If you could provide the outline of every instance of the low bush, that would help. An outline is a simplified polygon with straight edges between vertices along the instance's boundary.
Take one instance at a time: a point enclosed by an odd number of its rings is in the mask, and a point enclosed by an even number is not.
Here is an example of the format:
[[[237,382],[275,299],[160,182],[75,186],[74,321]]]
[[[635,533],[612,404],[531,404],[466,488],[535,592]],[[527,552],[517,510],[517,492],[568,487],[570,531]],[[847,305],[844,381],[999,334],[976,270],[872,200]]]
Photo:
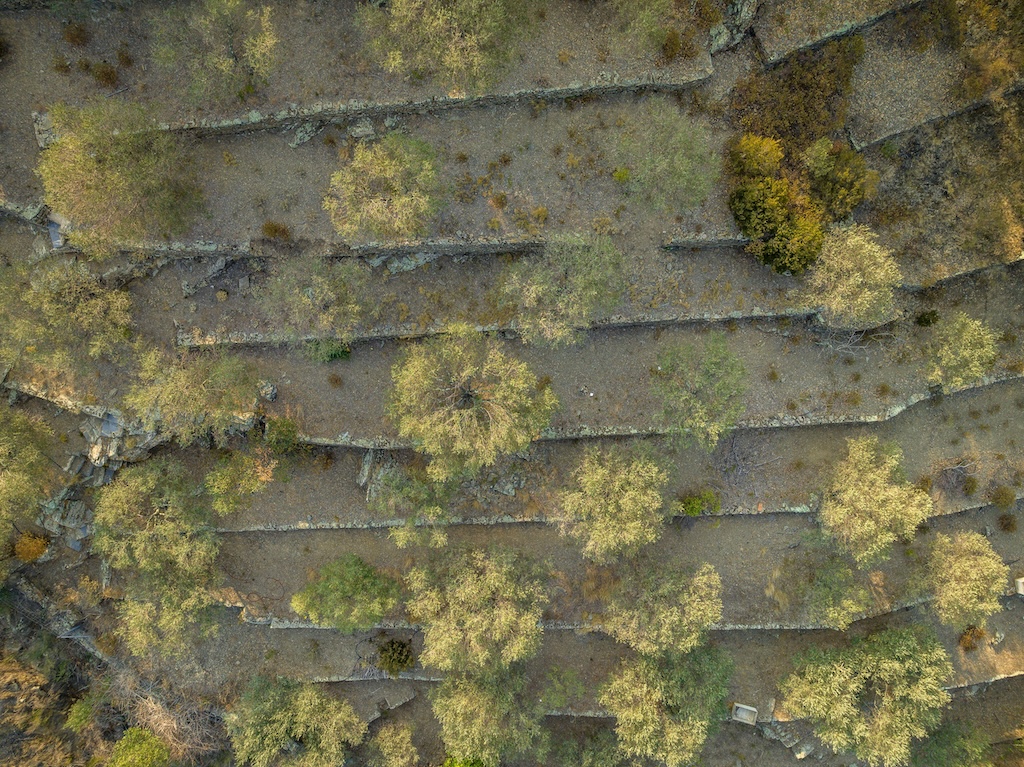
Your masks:
[[[377,667],[385,672],[391,677],[397,677],[399,673],[413,667],[415,663],[411,640],[388,639],[378,646],[378,652]]]
[[[39,505],[58,484],[58,473],[49,456],[51,432],[46,424],[5,405],[0,405],[0,526],[6,535],[12,525],[34,521],[39,509]]]
[[[711,489],[705,489],[695,493],[683,494],[672,503],[671,509],[672,515],[681,516],[696,517],[702,514],[717,514],[721,509],[721,500],[716,492]]]
[[[850,215],[855,208],[863,202],[874,197],[879,179],[879,173],[868,169],[863,156],[844,143],[824,137],[815,142],[803,153],[802,158],[810,175],[811,193],[822,205],[827,216],[834,221],[839,221]]]
[[[783,705],[790,716],[810,720],[818,737],[837,752],[851,750],[869,764],[895,767],[909,763],[912,740],[924,737],[939,724],[942,710],[951,698],[943,687],[952,675],[953,669],[946,652],[934,637],[922,631],[907,629],[892,629],[861,639],[854,639],[849,647],[824,651],[814,649],[797,658],[797,669],[782,683]]]
[[[284,680],[273,681],[260,677],[255,677],[224,720],[236,762],[254,767],[323,767],[344,763],[350,748],[359,744],[365,736],[367,725],[355,712],[349,703],[329,696],[313,683],[300,684]]]
[[[911,767],[993,767],[991,756],[992,748],[987,737],[969,725],[959,723],[953,724],[945,723],[923,740],[913,743],[910,763]]]
[[[22,532],[15,541],[14,554],[17,559],[23,562],[34,562],[44,555],[51,544],[47,538],[30,533]]]
[[[206,492],[210,495],[212,508],[217,515],[225,516],[247,508],[251,503],[251,496],[260,492],[273,480],[273,474],[278,462],[270,453],[266,447],[255,449],[251,452],[234,451],[220,461],[218,467],[207,474],[204,481]]]
[[[518,259],[506,267],[502,276],[501,294],[504,300],[518,306],[516,325],[525,342],[556,345],[576,343],[580,338],[579,327],[589,324],[599,313],[614,308],[620,300],[626,283],[623,255],[606,235],[554,235],[546,244],[541,259]]]
[[[1006,485],[996,485],[988,494],[988,500],[998,509],[1005,512],[1012,508],[1017,502],[1016,492],[1013,487]]]
[[[576,489],[561,494],[561,534],[571,536],[582,546],[584,556],[600,564],[636,555],[641,547],[655,541],[660,536],[666,513],[663,496],[667,474],[653,459],[640,454],[631,455],[624,450],[600,451],[593,449],[588,451],[574,474]]]
[[[245,100],[271,74],[277,63],[277,37],[270,6],[255,7],[243,0],[200,0],[186,7],[170,7],[155,18],[153,56],[158,65],[178,75],[176,82],[181,84],[186,98],[195,105],[222,105]]]
[[[745,389],[746,373],[742,363],[729,349],[723,333],[710,334],[700,347],[688,344],[671,347],[661,354],[653,374],[653,387],[664,403],[663,419],[671,434],[683,443],[694,442],[706,451],[711,452],[720,440],[733,426],[746,407],[741,399]]]
[[[383,238],[388,239],[406,239],[425,234],[430,218],[440,210],[442,186],[438,175],[439,163],[435,149],[424,141],[393,132],[375,143],[357,143],[352,159],[331,177],[330,186],[323,203],[337,232],[347,239]]]
[[[650,759],[670,767],[686,767],[697,760],[707,739],[725,716],[725,701],[732,672],[732,661],[717,649],[702,648],[686,654],[671,653],[657,658],[641,657],[626,660],[600,693],[599,701],[616,719],[615,729],[621,753],[630,759]]]
[[[806,617],[809,622],[824,625],[839,631],[845,631],[853,621],[857,620],[873,606],[874,602],[867,587],[856,578],[854,571],[842,558],[833,555],[826,558],[824,562],[813,568],[806,590],[802,595],[805,602]]]
[[[412,741],[413,730],[409,724],[402,724],[395,722],[385,723],[369,743],[369,750],[368,767],[417,767],[420,763],[419,754]]]
[[[370,54],[388,71],[418,78],[431,76],[447,87],[457,90],[479,90],[493,80],[503,64],[516,54],[515,40],[527,27],[536,5],[535,1],[495,0],[486,3],[481,0],[392,0],[387,4],[367,4],[360,9],[357,21],[368,37]]]
[[[335,359],[347,349],[345,342],[352,334],[363,313],[359,295],[366,282],[368,268],[358,259],[325,260],[314,255],[306,255],[295,258],[276,259],[270,268],[265,283],[258,288],[261,310],[270,322],[279,327],[286,335],[296,338],[306,335],[333,335],[333,338],[310,342],[307,353],[317,361],[326,362]]]
[[[314,339],[305,342],[302,347],[303,356],[312,361],[325,364],[336,360],[347,359],[350,355],[351,350],[348,344],[336,339]]]
[[[405,519],[406,523],[403,527],[390,529],[389,536],[399,548],[425,544],[433,548],[440,548],[447,544],[447,534],[444,529],[448,518],[448,506],[456,489],[456,483],[449,481],[432,481],[423,466],[415,465],[387,467],[376,475],[368,491],[367,504],[374,513],[383,517]]]
[[[81,110],[58,103],[49,111],[58,139],[42,152],[38,172],[43,181],[45,204],[69,219],[73,225],[67,235],[70,242],[95,256],[109,256],[121,245],[158,237],[178,235],[186,231],[202,206],[201,192],[179,134],[156,129],[155,122],[142,107],[123,104],[115,100],[106,100]]]
[[[492,463],[502,454],[524,450],[548,423],[558,403],[549,388],[539,388],[537,379],[523,363],[504,354],[496,343],[461,325],[449,333],[411,346],[402,359],[392,370],[394,385],[388,411],[402,437],[413,440],[416,448],[432,456],[427,472],[432,479],[442,481],[467,473],[473,473]]]
[[[352,633],[373,627],[394,609],[402,592],[399,582],[369,565],[355,554],[347,554],[321,568],[309,584],[291,598],[291,607],[300,616],[319,624],[330,625],[344,633]]]
[[[692,58],[705,48],[697,40],[708,35],[709,29],[723,19],[718,6],[710,0],[698,0],[694,3],[677,3],[672,0],[613,0],[613,4],[619,16],[621,25],[627,36],[633,39],[634,45],[645,46],[650,50],[660,52],[667,62],[679,57]]]
[[[106,763],[107,767],[167,767],[171,764],[170,751],[150,730],[137,727],[131,727],[126,730],[114,746],[110,758]]]

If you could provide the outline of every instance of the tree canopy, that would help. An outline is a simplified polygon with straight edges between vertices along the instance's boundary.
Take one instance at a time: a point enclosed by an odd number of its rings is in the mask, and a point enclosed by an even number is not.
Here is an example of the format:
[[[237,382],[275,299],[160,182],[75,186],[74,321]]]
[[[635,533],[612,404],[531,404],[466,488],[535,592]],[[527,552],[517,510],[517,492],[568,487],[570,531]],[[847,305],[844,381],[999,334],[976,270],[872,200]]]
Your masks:
[[[932,502],[927,493],[901,479],[902,450],[894,446],[882,450],[877,437],[847,439],[847,457],[834,468],[832,479],[824,496],[820,512],[820,522],[825,532],[835,540],[840,549],[850,554],[860,566],[875,564],[888,556],[889,546],[899,538],[911,538],[917,526],[932,513]]]
[[[998,352],[995,335],[984,322],[971,318],[962,311],[949,318],[941,319],[936,328],[929,373],[929,381],[946,389],[954,389],[972,384],[991,371],[998,357]]]
[[[292,609],[301,616],[317,623],[330,624],[345,634],[373,627],[396,606],[402,589],[397,581],[369,565],[356,555],[349,553],[322,567],[307,586],[293,596],[291,602]]]
[[[941,621],[961,630],[970,625],[982,627],[989,616],[1001,610],[1000,598],[1004,593],[1010,572],[1000,556],[994,551],[987,538],[976,532],[957,532],[952,537],[938,533],[933,546],[929,566],[931,581],[935,590],[935,609]]]
[[[818,737],[836,751],[852,750],[872,767],[900,767],[909,763],[912,740],[924,737],[939,724],[942,710],[951,698],[943,688],[952,674],[952,666],[944,649],[931,634],[912,629],[892,629],[861,639],[855,639],[848,648],[822,651],[815,648],[798,659],[797,670],[783,682],[784,707],[792,717],[811,719]]]

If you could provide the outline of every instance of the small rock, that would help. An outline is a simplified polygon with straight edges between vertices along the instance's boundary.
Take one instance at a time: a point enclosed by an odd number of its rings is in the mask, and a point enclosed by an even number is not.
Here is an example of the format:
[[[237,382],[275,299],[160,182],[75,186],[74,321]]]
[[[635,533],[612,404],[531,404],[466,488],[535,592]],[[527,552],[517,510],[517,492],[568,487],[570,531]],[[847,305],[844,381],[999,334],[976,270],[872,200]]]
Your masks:
[[[188,298],[195,294],[196,290],[196,287],[186,280],[181,280],[181,287],[184,298]]]
[[[395,129],[399,124],[400,121],[398,117],[394,115],[388,115],[384,120],[384,124],[386,129],[391,130]]]
[[[352,138],[359,139],[374,138],[375,132],[372,121],[368,118],[364,118],[349,126],[348,131],[348,135]]]
[[[991,526],[986,525],[984,529],[984,533],[985,537],[991,537],[993,533]]]
[[[257,390],[260,397],[269,402],[273,402],[277,400],[278,392],[276,385],[266,380],[261,380],[257,386]]]
[[[814,746],[807,742],[804,742],[797,745],[797,746],[793,751],[795,759],[801,760],[812,754],[814,750]]]
[[[238,279],[238,287],[239,291],[249,290],[251,283],[251,279],[249,275],[246,275]]]
[[[992,646],[996,646],[1003,642],[1005,638],[1005,633],[1001,631],[996,631],[993,637],[991,644]]]

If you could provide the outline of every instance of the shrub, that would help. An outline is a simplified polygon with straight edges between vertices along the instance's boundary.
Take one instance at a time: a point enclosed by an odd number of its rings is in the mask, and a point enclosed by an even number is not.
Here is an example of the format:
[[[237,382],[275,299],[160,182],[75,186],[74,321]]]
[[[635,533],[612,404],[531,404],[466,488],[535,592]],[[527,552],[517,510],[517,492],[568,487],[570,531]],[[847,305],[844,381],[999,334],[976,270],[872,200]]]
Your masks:
[[[44,555],[49,547],[50,543],[47,538],[29,533],[22,532],[18,537],[15,543],[14,550],[14,554],[16,558],[23,562],[34,562]]]
[[[405,579],[411,595],[407,608],[413,618],[424,625],[425,647],[421,655],[421,663],[448,672],[477,672],[492,671],[532,657],[539,647],[541,637],[540,620],[546,597],[540,574],[533,565],[508,551],[496,550],[490,552],[476,551],[455,552],[439,558],[428,568],[413,568]]]
[[[291,237],[291,233],[289,227],[282,223],[270,220],[266,220],[262,225],[261,229],[263,236],[271,240],[288,241]]]
[[[356,146],[352,160],[332,176],[328,193],[323,202],[324,209],[328,211],[335,229],[344,237],[352,239],[374,236],[387,239],[406,239],[424,234],[430,219],[440,208],[439,196],[442,190],[438,175],[439,164],[434,148],[424,141],[393,132],[373,144],[361,143]]]
[[[524,450],[548,423],[558,401],[547,387],[538,390],[537,379],[522,362],[506,356],[494,341],[488,341],[465,326],[458,326],[447,336],[434,338],[412,346],[391,372],[394,385],[389,406],[389,415],[397,425],[401,436],[413,440],[417,448],[433,457],[427,471],[432,479],[442,481],[466,472],[472,473],[492,463],[502,454]]]
[[[561,534],[570,536],[583,546],[584,557],[602,563],[635,555],[644,545],[654,542],[660,535],[666,514],[664,506],[663,492],[667,477],[665,472],[653,459],[640,455],[631,456],[624,450],[599,451],[591,448],[573,475],[578,489],[561,494]]]
[[[627,35],[635,40],[637,45],[645,45],[651,49],[660,51],[668,62],[681,55],[685,58],[693,58],[701,49],[693,39],[705,35],[711,27],[721,21],[721,13],[717,6],[708,0],[682,4],[667,0],[613,0],[613,4]]]
[[[82,47],[88,44],[91,39],[91,34],[87,27],[80,23],[69,23],[64,28],[62,35],[64,40],[70,44],[77,47]]]
[[[703,648],[683,655],[672,653],[658,658],[642,657],[626,660],[600,693],[599,703],[616,717],[615,730],[622,753],[633,759],[652,759],[671,767],[685,767],[697,759],[706,741],[724,715],[724,704],[733,667],[727,656],[714,648]]]
[[[258,290],[262,310],[270,322],[283,328],[285,332],[293,337],[331,334],[338,337],[313,342],[320,361],[331,361],[323,358],[328,352],[339,353],[352,333],[363,313],[358,297],[365,284],[368,269],[361,261],[354,259],[325,260],[311,254],[299,257],[275,260],[265,283]]]
[[[303,356],[312,361],[324,364],[341,359],[347,359],[350,355],[351,350],[348,344],[336,339],[314,339],[305,342],[302,347]]]
[[[591,322],[599,312],[611,310],[619,301],[626,281],[622,255],[606,235],[555,235],[546,243],[543,257],[540,261],[520,259],[509,265],[502,276],[501,291],[503,298],[519,305],[516,323],[524,342],[556,345],[577,343],[580,335],[577,328]]]
[[[469,677],[449,675],[431,695],[434,715],[441,727],[441,736],[447,753],[458,762],[494,767],[517,755],[544,750],[540,709],[526,705],[525,682],[520,672],[506,670],[493,670],[486,675]]]
[[[857,224],[846,228],[834,229],[826,236],[820,255],[808,279],[808,285],[815,301],[820,302],[824,321],[831,326],[857,329],[875,327],[892,319],[895,311],[893,291],[901,283],[902,275],[891,253],[879,243],[875,234],[866,226]]]
[[[879,179],[878,172],[868,170],[864,157],[842,142],[835,142],[827,138],[821,138],[804,153],[803,158],[811,177],[811,192],[822,204],[828,217],[833,220],[845,219],[862,202],[874,196]]]
[[[111,567],[125,573],[126,599],[118,609],[121,636],[134,654],[143,655],[151,650],[170,655],[183,651],[196,624],[213,601],[207,589],[214,581],[214,564],[220,542],[211,529],[212,515],[207,500],[195,492],[195,485],[182,464],[168,458],[157,458],[119,471],[115,481],[103,490],[96,505],[93,549],[108,561]]]
[[[776,177],[780,172],[784,154],[780,141],[776,139],[745,132],[730,146],[727,158],[729,172],[735,176],[756,179],[762,177]]]
[[[273,473],[278,462],[270,454],[267,448],[258,449],[250,453],[234,451],[228,457],[221,460],[218,467],[206,475],[204,483],[214,512],[223,516],[231,514],[248,507],[251,503],[251,496],[262,491],[273,478]]]
[[[412,729],[410,725],[393,722],[385,723],[375,736],[371,739],[369,747],[370,753],[368,761],[368,767],[417,767],[420,762],[418,752],[412,741]]]
[[[1002,513],[998,519],[998,525],[1003,532],[1010,533],[1016,532],[1017,528],[1017,519],[1015,515],[1010,513]]]
[[[330,767],[344,762],[349,748],[360,744],[368,726],[356,714],[349,703],[332,698],[311,683],[299,684],[283,680],[275,682],[257,676],[250,683],[225,720],[237,764],[250,764],[254,767]]]
[[[940,722],[942,709],[951,698],[942,687],[952,675],[952,666],[945,651],[932,635],[908,629],[892,629],[861,639],[854,639],[849,648],[824,651],[813,649],[797,659],[797,670],[781,684],[785,708],[790,717],[811,719],[817,736],[837,752],[852,750],[872,767],[905,765],[909,762],[911,740],[923,737]]]
[[[663,98],[654,97],[641,102],[626,121],[611,152],[611,158],[618,169],[627,171],[626,190],[651,204],[654,208],[668,212],[695,207],[704,201],[718,176],[719,161],[710,147],[710,131],[703,125],[682,114],[678,106]]]
[[[823,214],[820,208],[788,179],[764,176],[741,181],[731,190],[728,200],[729,207],[741,232],[752,240],[746,250],[779,272],[801,273],[817,259],[824,241]]]
[[[824,625],[835,630],[844,631],[872,607],[873,601],[867,588],[856,580],[853,569],[839,557],[829,556],[825,561],[813,569],[805,597],[807,620],[812,623]]]
[[[721,509],[721,500],[713,489],[705,489],[698,492],[680,496],[671,506],[671,514],[678,515],[696,517],[702,514],[717,514]]]
[[[12,524],[33,521],[38,511],[38,506],[58,481],[57,473],[48,456],[51,432],[45,424],[6,406],[0,406],[0,522],[6,534]]]
[[[710,626],[722,618],[721,578],[711,565],[705,563],[695,573],[651,565],[632,570],[620,583],[609,604],[602,628],[616,639],[644,655],[689,652],[702,643]]]
[[[387,71],[415,77],[432,76],[444,85],[458,89],[479,89],[492,81],[501,65],[515,55],[514,39],[528,24],[535,3],[510,0],[442,0],[436,3],[425,0],[391,0],[385,9],[368,4],[359,11],[358,22],[370,38],[369,51]]]
[[[137,727],[131,727],[125,731],[121,738],[115,745],[106,767],[168,767],[171,762],[169,749],[149,730]]]
[[[713,450],[721,437],[731,429],[745,408],[742,399],[746,374],[742,363],[728,348],[724,334],[716,333],[709,336],[702,346],[687,344],[670,347],[660,355],[654,375],[654,389],[664,403],[663,417],[670,434],[685,442],[694,442],[708,452]]]
[[[970,385],[988,373],[994,365],[998,356],[995,334],[982,322],[971,318],[961,311],[952,317],[942,319],[936,326],[929,377],[932,383],[939,384],[946,390]]]
[[[988,616],[1001,610],[1000,600],[1008,581],[1009,569],[984,536],[974,532],[960,532],[951,537],[938,533],[934,542],[929,563],[931,581],[935,590],[935,609],[941,621],[959,630],[968,625],[984,627]]]
[[[970,725],[945,723],[925,739],[914,743],[911,752],[911,767],[994,767],[990,757],[992,749],[987,738]]]
[[[989,492],[988,498],[992,504],[1002,511],[1006,511],[1012,508],[1017,502],[1016,493],[1013,488],[1007,485],[998,485]]]
[[[303,451],[307,447],[300,442],[300,434],[298,424],[292,419],[285,417],[267,417],[263,437],[264,442],[274,455],[280,456]]]
[[[77,109],[58,103],[50,112],[58,139],[42,152],[38,170],[44,184],[44,200],[49,207],[70,219],[73,225],[67,236],[71,243],[96,256],[110,256],[121,243],[136,243],[147,238],[176,235],[186,231],[202,205],[200,188],[195,180],[190,160],[185,155],[181,138],[173,132],[158,130],[143,108],[111,100],[104,100],[93,106]]]
[[[965,652],[971,652],[975,651],[986,636],[986,632],[983,628],[969,624],[961,633],[958,639],[958,646]]]
[[[222,104],[245,99],[275,68],[277,61],[276,49],[278,41],[268,5],[252,9],[246,0],[202,0],[186,8],[171,8],[156,18],[154,33],[154,58],[159,66],[181,75],[176,80],[185,87],[185,95],[195,105]]]
[[[254,365],[240,358],[227,355],[182,355],[170,361],[157,349],[143,355],[139,375],[140,383],[133,386],[124,399],[126,408],[149,429],[161,428],[172,433],[182,444],[188,444],[211,432],[218,439],[241,423],[243,418],[254,410],[256,399],[256,379]]]
[[[861,568],[887,558],[890,545],[898,538],[907,539],[912,537],[917,526],[932,513],[932,503],[928,494],[901,479],[902,452],[897,448],[886,451],[880,449],[877,437],[847,439],[847,457],[835,467],[831,481],[822,501],[819,520],[825,532],[835,540],[840,549],[850,554]]]
[[[94,65],[91,69],[91,74],[98,85],[109,88],[114,88],[118,85],[119,79],[118,73],[116,68],[106,62],[101,62]]]
[[[853,70],[865,51],[863,40],[856,34],[827,42],[821,47],[796,53],[779,66],[754,72],[733,90],[732,107],[746,131],[781,140],[788,150],[801,151],[817,139],[840,130],[845,123]]]
[[[447,534],[443,528],[447,523],[448,516],[447,507],[456,489],[455,482],[435,482],[430,479],[426,471],[418,466],[388,466],[376,474],[367,494],[367,505],[375,514],[391,518],[405,518],[406,526],[391,529],[388,536],[400,548],[416,545],[428,545],[433,548],[440,548],[447,544]]]
[[[377,667],[392,677],[397,677],[401,672],[412,668],[415,662],[411,641],[394,639],[388,639],[378,646],[378,654]]]
[[[347,634],[371,628],[396,607],[402,589],[397,581],[370,566],[355,554],[347,554],[319,569],[313,581],[291,598],[292,609],[301,616],[316,623],[330,625]]]

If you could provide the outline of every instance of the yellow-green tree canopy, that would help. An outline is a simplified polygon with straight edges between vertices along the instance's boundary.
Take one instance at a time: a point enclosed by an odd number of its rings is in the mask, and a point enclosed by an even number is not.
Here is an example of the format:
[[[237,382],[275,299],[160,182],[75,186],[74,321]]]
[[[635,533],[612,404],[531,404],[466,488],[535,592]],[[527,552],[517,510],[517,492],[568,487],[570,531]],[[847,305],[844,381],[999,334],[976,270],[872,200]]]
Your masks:
[[[839,548],[852,556],[859,566],[871,565],[886,558],[890,546],[898,539],[908,539],[913,536],[916,527],[932,513],[932,503],[928,494],[901,479],[902,450],[894,446],[885,450],[881,448],[877,437],[847,439],[848,456],[834,468],[831,481],[824,495],[820,512],[820,520],[823,530],[834,539]]]
[[[936,535],[929,564],[932,585],[935,591],[935,609],[941,621],[961,630],[970,625],[983,626],[989,616],[1001,610],[999,599],[1003,594],[1009,577],[1009,569],[984,536],[974,532],[957,532],[952,537],[942,534]]]
[[[959,312],[949,318],[941,320],[936,327],[929,378],[932,383],[941,385],[946,389],[954,389],[972,384],[991,371],[998,357],[996,336],[984,322],[973,319],[963,312]]]

